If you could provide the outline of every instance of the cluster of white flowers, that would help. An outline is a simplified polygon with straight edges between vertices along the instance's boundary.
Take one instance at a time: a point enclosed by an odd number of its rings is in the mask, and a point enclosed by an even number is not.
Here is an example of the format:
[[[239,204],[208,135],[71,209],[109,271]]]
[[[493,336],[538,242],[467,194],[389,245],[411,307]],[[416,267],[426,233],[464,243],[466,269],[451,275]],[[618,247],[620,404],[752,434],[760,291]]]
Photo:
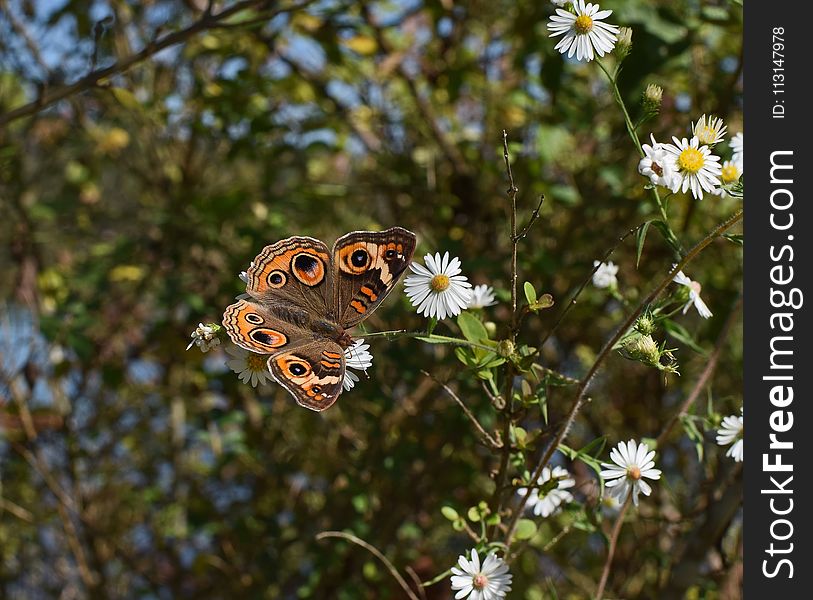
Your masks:
[[[205,325],[199,322],[199,326],[192,332],[191,336],[192,340],[186,348],[187,352],[193,345],[197,345],[200,349],[204,353],[220,344],[220,339],[217,335],[217,330],[213,324]]]
[[[648,178],[653,185],[664,187],[676,193],[690,191],[697,200],[703,199],[705,193],[720,195],[725,192],[724,186],[736,183],[743,174],[743,133],[738,133],[729,141],[733,152],[733,158],[720,164],[720,157],[712,152],[714,146],[723,140],[727,129],[721,118],[703,116],[692,127],[692,136],[688,138],[672,138],[673,144],[658,143],[650,133],[651,144],[642,144],[644,156],[639,162],[638,169],[640,174]]]
[[[451,258],[447,251],[442,255],[438,251],[434,255],[430,253],[424,256],[425,266],[418,263],[412,263],[409,268],[412,272],[405,280],[405,292],[418,313],[426,317],[440,319],[458,316],[464,309],[481,309],[496,304],[494,289],[490,286],[481,284],[473,288],[467,277],[462,275],[461,262],[458,257]]]

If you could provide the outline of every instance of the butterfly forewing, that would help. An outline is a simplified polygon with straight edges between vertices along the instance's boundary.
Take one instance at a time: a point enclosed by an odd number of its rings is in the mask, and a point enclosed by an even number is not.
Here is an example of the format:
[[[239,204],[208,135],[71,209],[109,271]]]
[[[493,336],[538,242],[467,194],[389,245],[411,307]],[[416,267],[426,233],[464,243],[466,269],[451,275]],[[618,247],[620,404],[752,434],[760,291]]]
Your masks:
[[[333,265],[335,276],[335,298],[338,323],[346,329],[358,324],[370,315],[393,289],[401,275],[408,266],[416,248],[416,236],[411,232],[398,226],[381,232],[372,232],[362,231],[349,233],[337,240],[333,250]]]

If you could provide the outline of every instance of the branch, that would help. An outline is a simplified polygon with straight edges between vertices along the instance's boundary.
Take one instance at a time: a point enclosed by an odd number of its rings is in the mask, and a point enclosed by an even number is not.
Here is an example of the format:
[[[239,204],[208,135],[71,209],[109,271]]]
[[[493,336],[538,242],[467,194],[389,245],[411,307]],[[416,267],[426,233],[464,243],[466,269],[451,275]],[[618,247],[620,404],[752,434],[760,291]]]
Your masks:
[[[411,589],[407,583],[392,564],[378,549],[361,539],[351,534],[338,531],[324,531],[316,535],[316,540],[322,540],[326,538],[341,538],[360,546],[368,551],[381,561],[411,600],[420,600],[416,594]]]
[[[607,556],[597,591],[595,596],[596,600],[602,600],[607,581],[608,581],[610,570],[612,563],[621,529],[623,525],[625,515],[631,502],[632,497],[631,493],[627,498],[619,513],[610,537]]]
[[[709,381],[717,366],[722,349],[726,341],[734,322],[739,309],[742,304],[742,296],[740,295],[737,299],[723,327],[718,336],[714,350],[708,361],[704,370],[690,394],[683,403],[678,411],[669,421],[665,426],[656,441],[656,448],[660,448],[680,418],[687,413]]]
[[[93,70],[74,83],[45,90],[33,101],[0,115],[0,128],[18,119],[35,114],[45,108],[74,95],[95,87],[102,80],[122,73],[167,48],[184,42],[196,34],[214,27],[221,22],[243,10],[266,4],[269,0],[243,0],[217,14],[204,13],[200,19],[184,29],[166,35],[150,42],[141,51],[128,56],[105,68]],[[300,5],[285,9],[278,9],[278,13],[293,11],[300,7]]]
[[[505,442],[501,443],[497,442],[483,427],[471,411],[449,386],[440,381],[426,371],[422,371],[423,374],[431,379],[444,389],[445,392],[458,404],[480,434],[484,441],[493,449],[498,449],[502,447]]]
[[[609,355],[615,345],[634,323],[643,310],[655,300],[668,286],[677,272],[681,270],[700,253],[715,239],[742,219],[744,209],[740,209],[714,229],[691,249],[675,266],[672,270],[652,291],[647,297],[643,299],[611,338],[604,346],[578,388],[576,396],[566,417],[556,436],[547,447],[530,480],[534,481],[538,479],[543,469],[549,462],[553,454],[566,436],[576,417],[584,401],[587,389],[602,363]],[[530,495],[530,488],[522,498],[506,530],[505,543],[510,546],[511,538]]]

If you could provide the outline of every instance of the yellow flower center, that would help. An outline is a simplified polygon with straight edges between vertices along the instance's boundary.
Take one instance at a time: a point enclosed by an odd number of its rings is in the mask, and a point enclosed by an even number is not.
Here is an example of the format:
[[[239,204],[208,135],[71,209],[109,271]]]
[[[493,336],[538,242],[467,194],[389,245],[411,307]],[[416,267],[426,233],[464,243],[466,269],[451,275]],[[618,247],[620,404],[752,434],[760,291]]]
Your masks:
[[[729,164],[724,166],[722,170],[722,182],[728,184],[737,181],[739,178],[739,171],[735,164]]]
[[[267,370],[267,363],[268,357],[265,355],[254,353],[250,353],[247,357],[246,362],[248,369],[255,372]]]
[[[478,574],[474,576],[472,582],[474,587],[478,589],[483,589],[487,586],[488,582],[488,578],[484,575],[482,573],[478,573]]]
[[[433,277],[430,283],[431,289],[436,292],[440,292],[444,291],[448,288],[450,284],[450,280],[448,276],[444,274],[438,274]]]
[[[587,34],[592,30],[593,26],[593,21],[591,17],[585,14],[581,14],[583,15],[578,16],[574,23],[574,28],[577,34]]]
[[[683,171],[691,173],[697,173],[704,165],[704,158],[702,153],[696,148],[689,147],[682,151],[678,158],[678,166]]]
[[[639,466],[632,466],[627,469],[627,474],[630,479],[637,480],[641,479],[641,472]]]

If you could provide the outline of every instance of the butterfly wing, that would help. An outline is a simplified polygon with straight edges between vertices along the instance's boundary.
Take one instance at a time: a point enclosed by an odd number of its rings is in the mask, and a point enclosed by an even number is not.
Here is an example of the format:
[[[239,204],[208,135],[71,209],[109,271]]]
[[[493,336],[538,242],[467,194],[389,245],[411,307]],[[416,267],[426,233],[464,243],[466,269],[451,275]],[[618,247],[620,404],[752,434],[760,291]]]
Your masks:
[[[347,329],[357,324],[369,316],[392,290],[400,277],[411,261],[416,245],[416,237],[414,233],[399,227],[395,227],[379,232],[360,231],[348,233],[337,240],[333,249],[334,289],[336,320],[343,328]]]
[[[272,355],[268,361],[269,368],[275,380],[287,390],[301,406],[318,412],[329,408],[337,399],[342,392],[345,369],[345,360],[342,348],[333,341],[321,339]]]
[[[247,294],[263,304],[297,308],[306,310],[312,315],[322,318],[335,318],[333,314],[333,272],[329,250],[323,242],[310,237],[297,236],[284,239],[265,247],[255,258],[247,271]]]
[[[292,309],[287,310],[289,319],[283,319],[273,312],[276,308],[262,304],[250,299],[241,299],[225,309],[222,323],[226,332],[235,344],[249,351],[262,354],[275,354],[286,348],[293,346],[310,339],[310,334],[302,326],[308,319],[304,311],[298,313]],[[298,324],[297,319],[304,322]]]

